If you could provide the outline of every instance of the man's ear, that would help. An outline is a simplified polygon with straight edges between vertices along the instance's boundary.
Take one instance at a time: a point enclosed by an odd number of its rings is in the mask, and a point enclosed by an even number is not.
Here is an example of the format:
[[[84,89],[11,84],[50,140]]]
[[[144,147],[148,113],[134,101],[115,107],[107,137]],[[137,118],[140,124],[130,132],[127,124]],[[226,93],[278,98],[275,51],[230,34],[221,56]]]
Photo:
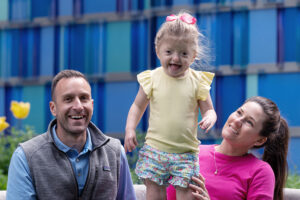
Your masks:
[[[54,101],[50,101],[49,103],[49,107],[51,112],[54,117],[56,117],[56,106]]]
[[[258,146],[258,147],[262,145],[267,141],[267,137],[263,137],[259,139],[255,142],[254,146]]]

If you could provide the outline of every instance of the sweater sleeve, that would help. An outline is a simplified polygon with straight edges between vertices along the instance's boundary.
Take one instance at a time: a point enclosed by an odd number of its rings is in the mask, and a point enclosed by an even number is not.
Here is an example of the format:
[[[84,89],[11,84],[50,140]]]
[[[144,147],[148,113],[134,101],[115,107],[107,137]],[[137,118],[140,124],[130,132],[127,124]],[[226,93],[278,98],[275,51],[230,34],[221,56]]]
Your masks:
[[[263,165],[261,165],[255,169],[253,174],[253,178],[249,186],[247,197],[247,200],[257,200],[261,199],[266,200],[272,200],[273,198],[275,183],[275,177],[272,169],[267,163],[263,163]]]

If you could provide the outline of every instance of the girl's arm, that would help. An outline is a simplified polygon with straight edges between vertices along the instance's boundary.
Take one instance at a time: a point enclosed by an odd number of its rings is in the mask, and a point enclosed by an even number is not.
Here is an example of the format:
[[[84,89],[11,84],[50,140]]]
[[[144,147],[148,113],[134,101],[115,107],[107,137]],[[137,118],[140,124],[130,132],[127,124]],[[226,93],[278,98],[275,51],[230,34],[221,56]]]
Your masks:
[[[208,94],[207,99],[204,101],[202,101],[198,100],[198,103],[200,110],[202,118],[202,119],[198,124],[201,129],[205,129],[207,131],[205,131],[206,133],[212,128],[215,123],[217,119],[217,116],[214,109],[211,98],[210,94]]]
[[[124,147],[126,152],[128,151],[130,152],[135,149],[135,148],[138,144],[137,142],[135,130],[138,124],[146,109],[149,102],[146,95],[141,86],[140,87],[138,93],[129,111],[127,118],[126,126],[125,131],[125,138]]]

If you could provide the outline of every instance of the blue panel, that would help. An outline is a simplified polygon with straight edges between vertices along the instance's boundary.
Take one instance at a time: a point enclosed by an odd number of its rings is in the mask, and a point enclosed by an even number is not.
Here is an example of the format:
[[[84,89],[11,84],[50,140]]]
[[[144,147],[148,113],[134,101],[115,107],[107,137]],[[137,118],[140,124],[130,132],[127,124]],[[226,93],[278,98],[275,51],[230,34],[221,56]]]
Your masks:
[[[30,20],[30,0],[10,0],[9,4],[10,8],[10,19],[13,21],[25,21]]]
[[[49,107],[45,107],[45,90],[44,86],[36,85],[38,86],[27,86],[23,87],[23,100],[21,101],[28,102],[29,102],[31,106],[30,108],[30,112],[27,118],[22,123],[27,125],[32,126],[37,133],[42,133],[46,130],[47,126],[45,123],[46,112],[45,114],[46,109],[49,109]]]
[[[300,120],[299,116],[300,112],[300,105],[299,101],[300,97],[299,89],[300,81],[300,73],[280,74],[267,74],[259,76],[259,95],[264,96],[271,99],[276,102],[280,109],[282,114],[287,120],[290,126],[300,126]]]
[[[276,25],[277,19],[277,9],[270,9],[268,10],[253,10],[249,11],[249,23],[250,21],[249,28],[249,63],[251,64],[272,63],[276,63],[277,59],[277,23]]]
[[[0,21],[8,21],[9,17],[9,0],[1,0],[0,3]]]
[[[138,90],[138,86],[137,82],[116,82],[112,83],[107,83],[105,86],[105,104],[104,108],[105,130],[106,133],[124,133],[125,129],[126,121],[128,112],[135,98],[136,94]]]
[[[22,44],[20,36],[19,31],[18,29],[11,29],[10,32],[12,38],[14,38],[10,41],[12,42],[11,49],[11,70],[10,77],[18,77],[20,73],[20,62],[21,64],[20,55],[20,47]]]
[[[41,42],[40,69],[40,76],[53,76],[54,70],[54,57],[55,59],[54,52],[54,46],[55,42],[54,37],[54,27],[50,26],[48,27],[42,27],[41,30],[41,36],[40,40]]]
[[[11,101],[23,101],[22,98],[22,88],[17,86],[18,87],[6,87],[5,94],[5,104],[6,108],[5,111],[5,115],[7,119],[7,120],[12,126],[16,124],[17,124],[17,119],[13,117],[12,112],[10,110]]]
[[[55,3],[57,2],[54,0],[42,0],[44,1],[38,0],[31,0],[31,16],[32,18],[47,17],[55,17],[56,7]]]
[[[84,70],[86,74],[97,74],[99,73],[98,68],[99,70],[99,60],[102,55],[99,54],[100,43],[100,39],[102,38],[99,37],[100,33],[100,28],[99,24],[91,24],[86,27],[85,40],[85,65],[84,63],[85,70]]]
[[[299,157],[300,147],[300,138],[297,137],[293,138],[293,136],[290,140],[289,147],[288,157],[287,155],[289,170],[290,172],[300,174],[300,161]]]
[[[6,107],[5,102],[5,87],[2,87],[1,85],[0,90],[0,116],[5,116],[5,111]]]
[[[193,4],[195,0],[173,0],[173,5],[185,5],[189,4],[192,5]]]
[[[216,62],[217,66],[222,65],[231,65],[232,63],[232,19],[231,12],[222,12],[217,14],[217,21],[216,42]]]
[[[299,8],[287,8],[283,10],[283,21],[284,49],[284,61],[287,62],[294,62],[296,61],[297,53],[300,53],[299,51],[297,52],[297,45],[299,45],[300,41],[299,40],[297,44],[297,29],[300,29],[300,13]]]
[[[233,65],[237,65],[245,68],[248,63],[248,16],[248,12],[236,12],[234,13],[233,22]]]
[[[3,36],[3,32],[4,31],[0,30],[0,80],[4,80],[4,72],[3,74],[4,68],[3,70],[4,66],[2,62],[2,51],[4,51],[2,45],[4,41],[2,40],[4,40]]]
[[[105,95],[106,97],[105,91],[105,87],[103,83],[99,83],[95,86],[96,85],[92,85],[92,89],[93,89],[92,93],[94,100],[94,112],[96,112],[96,117],[93,119],[96,119],[96,121],[94,121],[98,126],[105,134],[106,130],[105,127],[106,123],[105,118],[105,112],[106,102]],[[98,105],[95,105],[96,104]]]
[[[72,29],[68,26],[61,26],[60,29],[60,34],[59,39],[60,37],[59,44],[59,54],[58,58],[59,62],[57,71],[54,72],[56,73],[64,69],[67,69],[68,67],[70,62],[69,61],[70,37],[70,29]]]
[[[20,43],[21,41],[19,48],[20,48],[19,66],[19,76],[22,77],[28,77],[28,71],[27,71],[29,66],[28,65],[28,29],[19,29]]]
[[[112,22],[107,24],[107,32],[106,39],[107,37],[106,52],[106,72],[130,72],[131,68],[131,23],[127,21],[124,21],[120,22]],[[116,58],[117,55],[117,60]]]
[[[132,52],[131,56],[132,64],[131,71],[134,72],[139,72],[145,70],[147,67],[148,37],[148,24],[146,20],[142,21],[136,21],[132,23],[132,30],[131,34],[132,48],[131,47]]]
[[[199,27],[200,31],[206,38],[208,42],[204,43],[210,50],[211,48],[211,54],[213,58],[215,57],[216,53],[214,50],[216,49],[216,39],[217,19],[216,14],[201,14],[198,19],[197,23]],[[214,66],[216,66],[216,60],[212,60],[211,64]]]
[[[222,128],[227,119],[229,115],[239,107],[241,106],[245,99],[245,77],[244,75],[241,75],[237,76],[223,76],[218,78],[216,84],[217,93],[216,96],[216,110],[218,118],[216,125],[217,128]]]
[[[104,1],[94,0],[87,0],[83,1],[83,13],[86,14],[96,13],[107,12],[116,12],[117,6],[117,1],[115,0]]]
[[[70,43],[69,56],[70,62],[68,67],[71,69],[77,70],[84,73],[84,65],[85,65],[84,61],[85,53],[84,54],[85,48],[85,35],[86,25],[72,25],[70,28]]]
[[[28,29],[27,32],[27,45],[26,50],[27,56],[26,69],[23,69],[23,73],[24,77],[32,77],[34,76],[33,72],[33,68],[34,56],[33,58],[34,52],[34,29]]]
[[[3,79],[8,79],[6,78],[10,77],[11,61],[11,39],[11,35],[9,30],[5,30],[1,32],[1,42],[0,47],[1,49],[0,60],[2,68],[2,75]]]
[[[246,82],[247,82],[246,89],[246,99],[247,99],[253,96],[257,96],[258,94],[258,75],[256,74],[249,74],[251,75],[247,75]]]
[[[51,83],[47,83],[45,86],[45,97],[44,101],[45,115],[45,126],[46,124],[45,131],[47,128],[47,126],[52,119],[54,118],[51,113],[49,106],[49,102],[51,101]]]
[[[58,4],[58,16],[72,16],[73,12],[73,0],[61,0],[57,2]]]

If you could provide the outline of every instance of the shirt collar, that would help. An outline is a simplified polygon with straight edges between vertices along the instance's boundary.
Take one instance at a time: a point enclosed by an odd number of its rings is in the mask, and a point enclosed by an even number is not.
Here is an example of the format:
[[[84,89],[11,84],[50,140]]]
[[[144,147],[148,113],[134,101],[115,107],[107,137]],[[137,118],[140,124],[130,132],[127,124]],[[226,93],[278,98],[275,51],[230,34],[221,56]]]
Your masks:
[[[56,130],[56,125],[54,125],[52,129],[53,136],[54,142],[58,148],[60,150],[66,153],[67,152],[72,149],[74,149],[64,144],[58,137],[55,128]],[[86,142],[82,151],[84,153],[88,151],[91,151],[92,149],[92,145],[90,133],[89,129],[87,127],[87,138]]]

